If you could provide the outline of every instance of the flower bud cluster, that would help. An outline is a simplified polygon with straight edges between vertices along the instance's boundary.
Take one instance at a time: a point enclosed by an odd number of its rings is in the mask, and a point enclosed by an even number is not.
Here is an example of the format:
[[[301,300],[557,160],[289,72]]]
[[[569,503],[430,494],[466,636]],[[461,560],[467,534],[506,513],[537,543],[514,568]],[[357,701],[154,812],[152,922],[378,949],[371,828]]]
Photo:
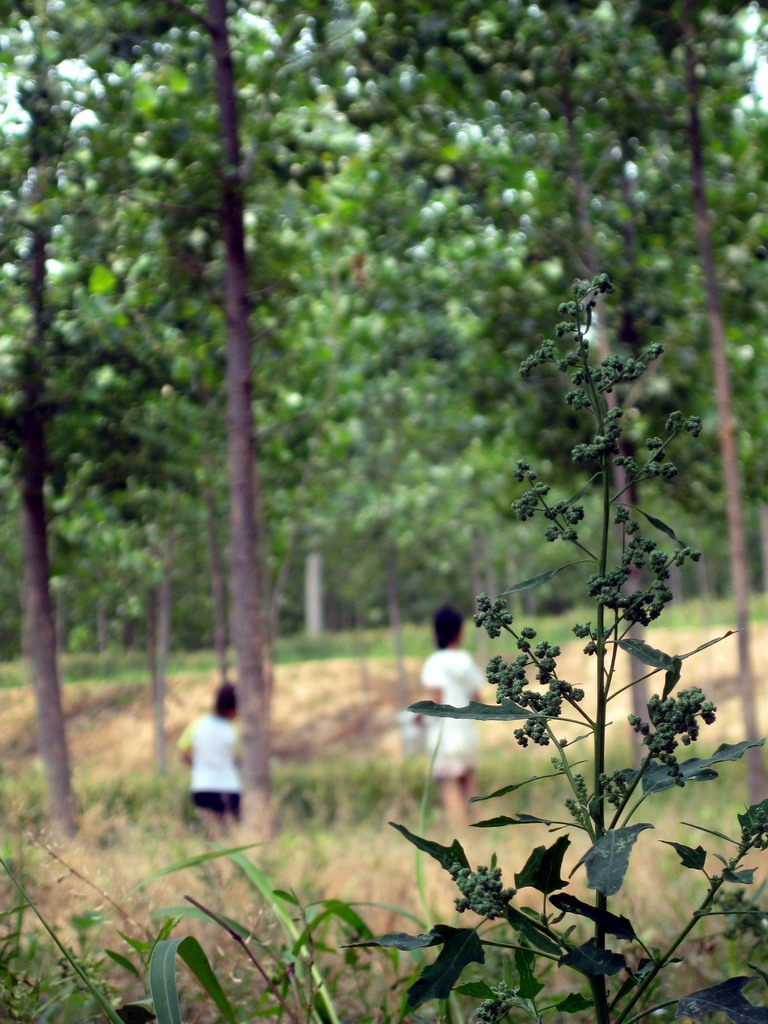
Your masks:
[[[476,598],[478,610],[473,617],[473,621],[478,628],[484,628],[491,639],[496,638],[500,635],[502,628],[508,628],[513,623],[513,617],[507,609],[507,602],[503,597],[499,597],[492,601],[487,594],[483,593]]]
[[[482,917],[492,919],[504,915],[509,901],[514,897],[516,890],[512,888],[503,888],[501,880],[501,868],[495,866],[491,868],[479,865],[475,872],[455,862],[449,872],[463,896],[456,899],[456,910],[461,913],[468,909]]]
[[[512,988],[503,982],[493,987],[493,996],[486,999],[479,1005],[474,1015],[474,1024],[494,1024],[505,1016],[514,1006],[518,1005],[519,1001],[517,994]]]
[[[699,734],[699,719],[706,724],[712,724],[715,720],[716,706],[705,698],[700,688],[693,687],[679,693],[677,698],[652,696],[648,703],[649,724],[635,715],[630,715],[628,720],[633,729],[644,737],[643,741],[652,756],[657,758],[669,768],[669,773],[681,787],[685,783],[674,753],[678,745],[678,738],[683,745],[688,745],[697,739]]]
[[[764,801],[762,805],[753,805],[746,814],[738,816],[742,824],[741,841],[741,846],[744,850],[751,849],[763,850],[768,849],[768,802]]]
[[[532,648],[531,640],[536,636],[536,631],[526,626],[516,638],[518,648],[521,652],[514,660],[506,661],[499,655],[492,656],[486,668],[486,677],[489,683],[496,687],[497,703],[507,698],[521,707],[532,711],[535,717],[526,720],[523,725],[513,732],[516,738],[523,748],[531,741],[542,746],[548,745],[550,741],[546,723],[548,719],[558,718],[562,711],[563,700],[578,704],[584,697],[584,690],[556,677],[556,659],[561,653],[559,647],[542,641]],[[527,669],[535,665],[537,682],[546,690],[527,689]]]
[[[610,775],[602,774],[600,778],[600,783],[603,794],[607,802],[615,807],[619,807],[623,805],[628,791],[628,775],[633,774],[626,769],[616,769]]]

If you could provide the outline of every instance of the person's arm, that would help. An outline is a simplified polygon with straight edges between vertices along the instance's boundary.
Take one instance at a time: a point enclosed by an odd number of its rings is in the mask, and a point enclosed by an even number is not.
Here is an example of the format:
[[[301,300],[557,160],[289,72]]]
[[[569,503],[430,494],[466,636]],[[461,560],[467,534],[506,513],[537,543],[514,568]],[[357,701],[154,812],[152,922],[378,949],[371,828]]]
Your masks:
[[[182,763],[188,767],[192,767],[192,739],[195,722],[191,722],[185,728],[179,738],[177,744],[177,748]]]

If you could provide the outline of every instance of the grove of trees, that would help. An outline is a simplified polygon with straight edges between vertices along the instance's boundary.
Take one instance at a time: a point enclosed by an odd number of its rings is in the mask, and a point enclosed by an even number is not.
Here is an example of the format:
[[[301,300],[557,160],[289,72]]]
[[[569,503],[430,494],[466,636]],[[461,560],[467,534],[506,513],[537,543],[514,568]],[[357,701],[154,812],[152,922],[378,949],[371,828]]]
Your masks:
[[[66,833],[76,828],[58,666],[59,653],[141,646],[149,650],[162,751],[163,676],[169,648],[215,647],[225,675],[231,641],[243,699],[248,819],[268,827],[272,656],[277,636],[305,628],[305,566],[312,566],[326,629],[422,621],[447,597],[470,609],[473,592],[504,588],[558,555],[530,550],[515,534],[510,514],[515,458],[527,452],[563,479],[571,429],[543,383],[535,395],[519,381],[518,364],[542,338],[572,279],[608,271],[617,291],[599,320],[600,349],[637,352],[658,340],[666,351],[643,396],[623,396],[639,443],[649,418],[680,408],[705,420],[693,457],[696,470],[668,486],[669,515],[689,528],[708,556],[702,577],[688,586],[712,595],[733,594],[740,635],[740,678],[749,738],[756,736],[755,687],[749,669],[749,594],[767,585],[768,298],[768,115],[758,76],[766,30],[763,3],[633,0],[460,0],[442,7],[416,0],[112,0],[1,0],[0,5],[0,444],[2,507],[0,657],[29,655],[38,703],[39,737],[56,825]]]

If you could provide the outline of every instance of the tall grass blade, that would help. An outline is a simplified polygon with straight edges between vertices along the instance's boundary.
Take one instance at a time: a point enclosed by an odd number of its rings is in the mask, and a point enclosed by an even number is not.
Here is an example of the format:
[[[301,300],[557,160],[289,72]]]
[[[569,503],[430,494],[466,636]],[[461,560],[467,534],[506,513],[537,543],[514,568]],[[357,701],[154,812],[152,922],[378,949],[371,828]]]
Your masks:
[[[237,1024],[236,1016],[199,942],[192,936],[179,939],[163,940],[155,946],[150,963],[149,980],[150,990],[159,1024],[181,1024],[176,979],[176,956],[183,961],[215,1004],[227,1024]]]
[[[124,1024],[123,1020],[116,1012],[107,996],[96,986],[62,943],[56,934],[40,912],[21,882],[16,876],[4,859],[0,856],[0,865],[17,889],[26,903],[33,911],[38,919],[78,978],[82,982],[105,1015],[112,1024]]]

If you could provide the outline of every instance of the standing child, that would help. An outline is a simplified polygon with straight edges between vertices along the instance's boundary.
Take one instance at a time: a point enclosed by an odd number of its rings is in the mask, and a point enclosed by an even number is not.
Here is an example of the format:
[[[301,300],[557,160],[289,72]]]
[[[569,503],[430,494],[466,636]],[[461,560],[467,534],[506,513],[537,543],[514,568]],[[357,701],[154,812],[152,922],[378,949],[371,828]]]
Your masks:
[[[217,691],[212,712],[196,719],[187,726],[178,741],[178,749],[183,761],[191,767],[190,792],[194,806],[205,812],[210,812],[217,819],[224,821],[230,816],[235,819],[239,818],[241,780],[237,764],[240,741],[239,729],[235,721],[237,710],[236,692],[234,686],[226,682]]]
[[[433,774],[439,784],[442,802],[449,820],[454,824],[466,823],[469,819],[467,802],[474,793],[478,740],[476,723],[471,720],[440,718],[429,718],[430,746],[433,753]],[[479,698],[483,675],[468,652],[461,648],[463,619],[455,609],[446,605],[435,614],[434,627],[437,650],[427,658],[422,670],[421,681],[433,702],[461,708]]]

